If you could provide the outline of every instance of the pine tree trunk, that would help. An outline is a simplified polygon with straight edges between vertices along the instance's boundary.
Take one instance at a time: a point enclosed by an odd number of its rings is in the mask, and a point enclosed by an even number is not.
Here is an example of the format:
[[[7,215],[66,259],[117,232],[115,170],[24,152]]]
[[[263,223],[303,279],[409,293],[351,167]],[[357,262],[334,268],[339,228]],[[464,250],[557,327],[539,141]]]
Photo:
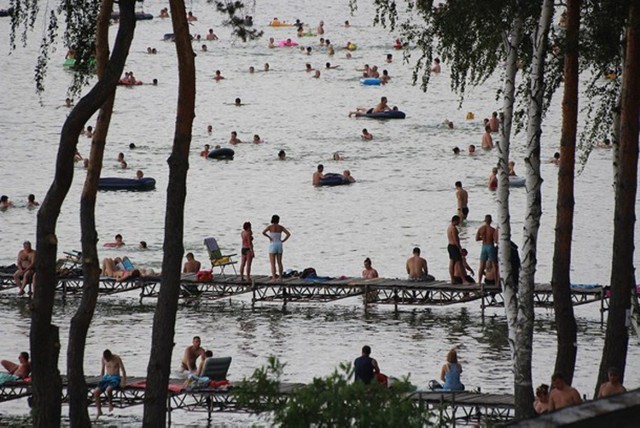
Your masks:
[[[95,224],[95,206],[98,182],[100,175],[105,144],[113,108],[116,86],[114,85],[110,95],[102,107],[98,116],[90,154],[90,162],[81,198],[80,222],[82,231],[82,254],[84,283],[82,299],[76,312],[70,323],[69,343],[67,350],[67,371],[69,378],[68,394],[69,398],[69,415],[71,427],[83,427],[92,425],[87,408],[87,389],[83,366],[87,333],[95,310],[98,294],[100,267],[97,252],[97,234]],[[119,0],[120,11],[119,30],[118,37],[123,41],[114,47],[111,63],[117,62],[119,66],[113,66],[109,73],[117,77],[121,76],[135,30],[135,0]],[[106,0],[102,2],[97,24],[96,47],[97,70],[99,79],[105,79],[109,53],[108,32],[112,6],[112,0]]]
[[[629,17],[626,38],[626,50],[621,99],[620,144],[618,162],[618,179],[615,184],[613,254],[611,278],[611,289],[605,341],[596,387],[596,394],[602,381],[604,381],[609,367],[619,368],[623,380],[625,370],[628,345],[628,319],[632,294],[635,290],[634,263],[635,209],[637,188],[638,148],[638,140],[640,109],[640,83],[638,79],[640,72],[640,1],[632,0],[629,6]]]
[[[186,180],[188,168],[188,161],[195,107],[195,65],[183,0],[170,0],[171,13],[179,68],[179,87],[177,115],[172,153],[168,160],[170,170],[167,197],[161,285],[154,317],[151,352],[147,372],[147,382],[143,421],[143,426],[153,428],[166,426],[166,403],[175,328],[175,323],[180,287],[181,263],[184,251],[183,244],[184,206],[186,195]]]
[[[515,415],[519,419],[534,416],[533,403],[534,397],[533,393],[531,368],[534,314],[533,301],[538,233],[542,211],[542,201],[541,190],[542,180],[540,172],[540,143],[544,86],[544,69],[548,35],[553,14],[553,0],[544,0],[535,36],[533,57],[531,66],[527,132],[527,144],[525,162],[527,198],[527,211],[523,232],[522,263],[517,294],[518,306],[516,329],[514,372]]]
[[[509,202],[509,181],[507,172],[510,153],[510,142],[515,96],[515,81],[518,69],[518,48],[522,39],[523,27],[522,19],[518,17],[513,23],[509,34],[506,38],[504,43],[507,56],[504,86],[503,113],[501,120],[500,139],[497,147],[499,156],[498,163],[499,176],[498,197],[498,219],[500,236],[499,241],[500,265],[499,269],[505,305],[505,312],[508,325],[508,339],[510,347],[512,361],[515,368],[516,352],[516,330],[518,305],[517,300],[517,281],[511,267],[511,232]]]
[[[557,351],[555,371],[563,374],[567,382],[571,384],[574,372],[577,352],[577,328],[572,303],[570,274],[574,207],[574,187],[575,159],[578,113],[578,84],[579,80],[578,57],[578,44],[581,0],[567,0],[567,10],[566,42],[564,64],[564,95],[562,103],[562,127],[558,184],[554,253],[551,285],[552,285],[557,336]]]

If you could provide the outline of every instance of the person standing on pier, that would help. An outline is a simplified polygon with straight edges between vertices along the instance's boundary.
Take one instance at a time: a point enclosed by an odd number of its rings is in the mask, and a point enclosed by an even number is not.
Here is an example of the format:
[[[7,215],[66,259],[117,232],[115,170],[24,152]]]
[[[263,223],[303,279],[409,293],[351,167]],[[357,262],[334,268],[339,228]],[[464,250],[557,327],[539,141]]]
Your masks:
[[[481,241],[482,243],[480,258],[480,263],[478,273],[478,283],[482,284],[482,277],[484,273],[487,262],[494,265],[494,268],[497,267],[497,249],[495,245],[498,238],[497,229],[491,226],[492,220],[492,216],[488,214],[485,217],[485,224],[478,229],[476,235],[476,241]],[[497,276],[497,268],[496,270],[496,278]]]
[[[243,225],[243,230],[241,233],[242,246],[241,249],[241,263],[240,267],[241,273],[241,279],[242,283],[244,280],[245,266],[246,268],[246,273],[247,281],[251,282],[251,269],[252,261],[254,256],[253,243],[253,236],[250,222],[245,222]]]
[[[271,224],[264,229],[262,233],[265,236],[270,240],[269,251],[269,256],[271,268],[272,281],[275,281],[279,278],[276,275],[276,264],[277,262],[280,281],[282,280],[283,274],[283,265],[282,260],[283,248],[282,244],[288,240],[291,235],[287,229],[279,224],[280,218],[278,215],[272,215]],[[286,236],[282,239],[282,232]]]
[[[464,269],[462,263],[462,249],[460,245],[459,235],[457,227],[460,223],[461,219],[458,215],[454,215],[449,226],[448,225],[447,232],[448,246],[447,248],[450,260],[449,265],[449,271],[452,285],[453,284],[461,283],[455,277],[462,279],[462,284],[467,285],[469,284],[464,274]]]
[[[379,365],[376,360],[370,357],[371,351],[370,346],[366,345],[362,347],[362,355],[354,360],[354,381],[360,381],[369,385],[374,378],[376,373],[380,373]]]
[[[101,399],[100,397],[103,392],[106,392],[109,408],[109,412],[113,412],[112,393],[114,389],[123,388],[126,386],[127,377],[124,365],[120,357],[116,354],[112,354],[110,350],[106,349],[103,353],[101,372],[102,379],[99,381],[98,385],[94,390],[94,395],[97,411],[96,420],[102,415],[101,404]]]
[[[552,377],[552,384],[553,388],[549,395],[549,411],[557,410],[566,407],[582,403],[582,400],[578,391],[566,383],[564,376],[560,373],[555,373]]]

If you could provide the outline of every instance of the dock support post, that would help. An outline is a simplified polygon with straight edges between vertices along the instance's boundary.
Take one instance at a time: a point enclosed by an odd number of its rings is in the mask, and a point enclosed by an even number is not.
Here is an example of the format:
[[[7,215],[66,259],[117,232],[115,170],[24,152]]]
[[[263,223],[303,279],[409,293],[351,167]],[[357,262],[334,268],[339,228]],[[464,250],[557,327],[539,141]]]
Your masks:
[[[255,307],[256,297],[256,290],[255,279],[252,278],[251,282],[252,296],[252,300],[251,305],[253,309]]]
[[[602,288],[600,296],[600,314],[601,328],[603,327],[604,323],[604,304],[605,292],[604,288]]]
[[[395,286],[393,291],[394,293],[394,311],[397,315],[398,309],[398,299],[399,301],[398,291],[396,287]]]
[[[171,426],[171,414],[172,410],[171,405],[171,398],[169,395],[167,398],[167,418],[168,426]]]
[[[366,315],[368,312],[368,302],[369,290],[369,286],[368,284],[364,284],[364,292],[363,297],[364,311]]]
[[[485,312],[485,301],[486,295],[484,285],[485,284],[481,282],[480,284],[481,300],[481,317],[484,322]]]

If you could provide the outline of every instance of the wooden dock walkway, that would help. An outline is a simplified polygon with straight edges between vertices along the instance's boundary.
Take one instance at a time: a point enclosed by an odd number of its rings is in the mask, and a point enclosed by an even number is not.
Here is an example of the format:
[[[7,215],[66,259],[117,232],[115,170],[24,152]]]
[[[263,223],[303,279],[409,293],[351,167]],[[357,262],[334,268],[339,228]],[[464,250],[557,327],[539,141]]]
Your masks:
[[[489,307],[500,307],[504,305],[503,295],[499,286],[482,284],[462,285],[451,284],[445,281],[419,282],[404,279],[378,278],[369,280],[352,277],[331,278],[327,277],[306,279],[298,277],[285,278],[281,281],[272,282],[269,276],[259,275],[252,277],[251,283],[240,281],[239,277],[231,275],[216,275],[211,282],[199,282],[192,277],[182,279],[180,283],[181,292],[180,297],[184,300],[217,300],[251,293],[252,305],[261,302],[278,302],[285,306],[289,303],[318,302],[331,302],[347,298],[362,296],[364,304],[374,304],[393,305],[396,311],[401,306],[441,306],[479,301],[482,311]],[[110,278],[101,279],[99,285],[99,294],[110,295],[134,291],[139,291],[139,299],[158,296],[161,281],[160,277],[142,277],[121,282]],[[604,287],[599,285],[577,285],[571,288],[573,304],[578,305],[599,302],[602,321],[603,312],[607,310],[608,302]],[[83,281],[82,277],[58,278],[56,289],[64,299],[69,295],[78,295],[82,293]],[[536,284],[534,292],[534,304],[538,307],[553,307],[553,301],[551,284]],[[0,274],[0,291],[15,287],[12,276],[7,274]]]
[[[494,420],[506,421],[513,418],[514,404],[513,396],[475,392],[448,392],[418,391],[407,395],[407,399],[426,411],[432,412],[435,418],[448,421],[463,420],[467,421]],[[167,393],[167,410],[170,421],[173,410],[198,411],[206,411],[210,421],[213,413],[226,412],[245,412],[249,410],[238,406],[235,397],[232,392],[233,386],[217,389],[208,387],[189,389],[183,387],[184,379],[171,379]],[[137,377],[128,377],[126,388],[114,390],[112,402],[115,408],[126,408],[143,404],[145,396],[145,378]],[[18,381],[0,384],[0,403],[3,402],[31,396],[31,386],[29,382]],[[279,394],[286,397],[298,388],[305,387],[300,383],[280,383]],[[98,384],[100,376],[92,376],[86,378],[88,388],[87,395],[90,405],[94,404],[92,391]],[[63,375],[62,403],[68,403],[67,380]]]

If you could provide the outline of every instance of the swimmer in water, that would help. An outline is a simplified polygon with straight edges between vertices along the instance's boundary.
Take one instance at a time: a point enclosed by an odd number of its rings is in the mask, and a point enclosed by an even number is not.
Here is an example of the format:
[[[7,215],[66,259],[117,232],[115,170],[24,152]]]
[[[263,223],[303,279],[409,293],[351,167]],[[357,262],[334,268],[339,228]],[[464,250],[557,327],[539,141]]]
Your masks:
[[[237,137],[237,133],[236,131],[232,131],[231,134],[231,136],[229,140],[229,144],[234,145],[236,145],[242,143],[242,141]]]
[[[209,144],[205,144],[203,149],[200,153],[200,156],[206,158],[208,155],[210,150],[210,146]]]
[[[317,79],[320,78],[321,73],[320,70],[315,70],[315,72],[313,76],[312,77]]]
[[[255,74],[255,70],[254,66],[250,66],[249,69],[249,73],[253,74],[254,72]]]
[[[224,79],[224,78],[221,74],[220,70],[216,70],[213,78],[215,81],[219,81]]]
[[[286,152],[284,150],[280,150],[278,153],[278,159],[281,160],[286,160]]]
[[[276,46],[275,41],[273,37],[272,37],[270,38],[269,39],[268,48],[276,48]]]
[[[305,66],[305,71],[308,72],[315,71],[315,70],[311,65],[310,63],[306,63]]]
[[[325,64],[325,68],[328,69],[335,69],[339,68],[339,65],[336,65],[332,66],[330,62],[328,62]]]
[[[258,134],[254,134],[253,139],[253,143],[256,144],[260,144],[264,142],[260,137]]]
[[[237,106],[242,106],[244,105],[241,100],[240,98],[236,98],[234,101],[234,105]]]
[[[373,139],[373,135],[370,133],[368,131],[365,127],[362,131],[361,137],[364,141],[365,140],[369,141]]]
[[[210,41],[218,40],[218,36],[213,32],[213,29],[209,29],[208,33],[206,37],[207,40]]]

